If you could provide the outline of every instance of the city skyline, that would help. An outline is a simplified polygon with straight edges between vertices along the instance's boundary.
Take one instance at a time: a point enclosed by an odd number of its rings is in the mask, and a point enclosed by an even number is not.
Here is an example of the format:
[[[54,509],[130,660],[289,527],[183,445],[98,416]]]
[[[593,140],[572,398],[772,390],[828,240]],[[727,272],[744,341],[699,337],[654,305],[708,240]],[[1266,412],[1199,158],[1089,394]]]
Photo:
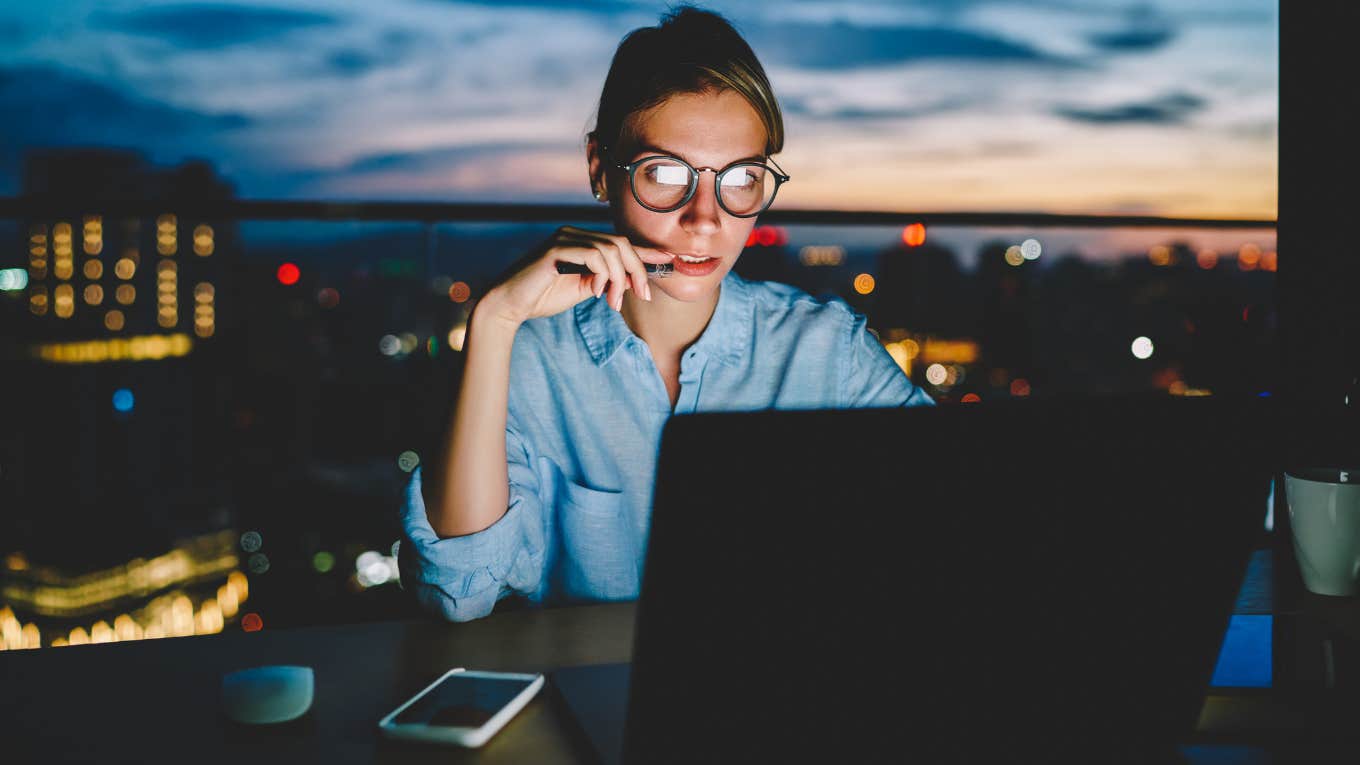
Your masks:
[[[102,7],[64,0],[0,10],[0,106],[19,117],[0,129],[0,196],[19,193],[23,153],[36,148],[90,145],[131,148],[164,165],[199,156],[216,165],[241,197],[588,202],[581,147],[613,48],[628,29],[656,23],[662,4],[617,2],[576,5],[543,1],[500,5],[412,0],[376,6],[354,2],[162,3]],[[885,3],[706,3],[734,20],[764,62],[785,109],[789,138],[780,162],[796,178],[781,193],[781,207],[874,210],[1001,210],[1274,219],[1277,199],[1278,8],[1272,3]]]

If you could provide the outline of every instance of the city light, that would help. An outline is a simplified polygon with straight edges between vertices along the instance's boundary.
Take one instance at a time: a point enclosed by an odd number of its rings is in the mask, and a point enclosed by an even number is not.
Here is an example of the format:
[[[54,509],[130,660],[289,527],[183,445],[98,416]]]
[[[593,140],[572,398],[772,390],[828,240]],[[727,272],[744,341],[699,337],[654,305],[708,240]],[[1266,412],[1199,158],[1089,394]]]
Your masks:
[[[420,459],[417,453],[413,451],[408,450],[403,452],[398,456],[397,461],[398,467],[404,472],[409,473],[417,467],[420,463]]]
[[[116,411],[124,413],[130,412],[134,407],[134,396],[130,389],[122,388],[115,391],[112,397],[113,406]]]
[[[1042,250],[1041,244],[1037,239],[1030,238],[1023,241],[1020,247],[1022,256],[1026,260],[1036,260],[1041,256]]]
[[[319,551],[313,556],[312,561],[313,568],[319,573],[328,573],[333,569],[335,561],[334,555],[327,551]]]
[[[1216,267],[1218,262],[1218,255],[1216,251],[1206,248],[1197,252],[1196,257],[1197,264],[1201,269],[1210,270]]]
[[[975,393],[969,393],[964,395],[961,399],[961,403],[977,403],[981,401],[981,397]]]
[[[29,282],[29,277],[26,270],[18,268],[12,268],[10,269],[0,269],[0,291],[20,291],[26,288]]]
[[[337,306],[340,301],[340,293],[336,289],[329,287],[325,287],[318,291],[317,296],[317,301],[319,306],[325,309],[331,309]]]
[[[251,530],[242,534],[239,541],[240,546],[244,552],[252,553],[261,549],[262,545],[262,535],[257,531]]]
[[[92,306],[96,306],[101,304],[104,298],[104,292],[102,286],[97,284],[91,284],[86,286],[83,292],[83,297],[86,303]]]
[[[286,262],[279,266],[276,272],[276,277],[279,283],[288,286],[296,284],[300,279],[300,270],[298,266],[290,262]]]
[[[130,280],[135,274],[136,266],[136,262],[133,258],[127,257],[123,257],[116,261],[114,267],[115,274],[119,279]]]
[[[86,278],[92,280],[97,280],[102,278],[103,270],[103,266],[102,261],[93,258],[86,261],[82,269]]]
[[[782,227],[767,225],[759,225],[754,228],[748,238],[745,246],[749,247],[757,245],[762,246],[786,245],[788,241],[787,233]]]
[[[810,245],[801,248],[799,254],[800,262],[805,266],[813,267],[822,266],[838,266],[843,263],[845,256],[845,249],[839,245]]]
[[[1031,391],[1031,387],[1027,380],[1023,378],[1016,378],[1010,382],[1009,391],[1012,396],[1023,397],[1030,395]]]
[[[1018,267],[1024,263],[1025,259],[1020,247],[1017,245],[1012,245],[1006,249],[1003,257],[1006,263],[1011,266]]]
[[[1152,341],[1147,336],[1139,336],[1132,341],[1131,346],[1131,351],[1134,356],[1139,359],[1148,359],[1153,355],[1154,349]]]
[[[853,285],[856,292],[862,295],[867,295],[873,292],[875,285],[875,280],[873,276],[867,273],[861,273],[854,278]]]
[[[1170,248],[1168,246],[1159,244],[1150,248],[1148,254],[1148,258],[1153,265],[1160,266],[1166,266],[1171,263],[1172,255]]]
[[[107,330],[114,331],[120,331],[124,328],[125,322],[125,317],[122,311],[114,309],[105,313],[104,323]]]
[[[252,612],[243,616],[241,623],[242,629],[247,632],[255,632],[263,629],[263,621],[259,614]]]
[[[193,243],[195,254],[201,257],[205,257],[214,253],[214,233],[212,228],[204,223],[195,228],[193,235]]]
[[[35,315],[41,316],[46,314],[48,310],[48,296],[46,291],[43,287],[38,287],[30,292],[29,298],[30,306],[30,311]]]
[[[448,294],[451,301],[455,303],[465,303],[471,296],[471,288],[466,282],[460,281],[455,281],[450,286],[448,290]]]
[[[355,579],[362,588],[374,587],[391,581],[395,581],[400,577],[396,558],[374,551],[366,551],[357,557],[355,565]]]
[[[59,284],[54,288],[53,295],[55,306],[55,313],[60,318],[69,318],[73,315],[74,309],[74,288],[69,284]]]
[[[948,377],[948,371],[945,366],[939,363],[933,363],[927,367],[925,375],[928,382],[936,386],[944,385]]]
[[[461,324],[452,328],[449,333],[447,340],[449,345],[452,350],[462,352],[466,337],[466,332],[467,328],[466,324]]]
[[[926,230],[924,224],[920,223],[913,223],[904,228],[902,234],[902,240],[908,247],[916,247],[924,244],[926,236]]]
[[[44,361],[69,364],[154,360],[186,356],[192,349],[193,341],[185,334],[151,335],[65,343],[41,344],[33,348],[33,354]],[[58,310],[61,304],[59,295]]]

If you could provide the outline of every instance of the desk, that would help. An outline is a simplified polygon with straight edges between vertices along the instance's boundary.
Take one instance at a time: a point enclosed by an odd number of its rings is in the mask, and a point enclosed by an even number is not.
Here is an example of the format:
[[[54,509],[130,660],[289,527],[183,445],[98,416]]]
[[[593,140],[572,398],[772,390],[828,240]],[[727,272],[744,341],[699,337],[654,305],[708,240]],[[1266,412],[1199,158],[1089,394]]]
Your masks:
[[[557,667],[628,660],[631,650],[634,608],[630,603],[510,612],[461,625],[419,621],[315,627],[0,653],[0,761],[17,763],[66,762],[229,762],[241,765],[269,762],[514,763],[577,763],[568,730],[548,692],[542,692],[480,751],[384,740],[375,722],[452,666],[511,671],[545,671]],[[301,719],[270,728],[238,725],[222,716],[217,698],[222,673],[260,664],[305,664],[315,668],[316,690],[313,708]]]
[[[378,735],[375,721],[452,666],[521,671],[628,660],[631,648],[634,606],[625,603],[556,609],[511,611],[462,625],[417,621],[318,627],[0,653],[0,760],[7,762],[212,762],[571,763],[578,762],[567,725],[547,691],[541,694],[480,751],[387,741]],[[1316,655],[1321,635],[1333,641],[1336,669],[1345,668],[1360,638],[1360,604],[1349,600],[1303,595],[1276,614],[1276,667],[1296,666],[1299,677],[1276,677],[1276,689],[1210,694],[1198,732],[1184,751],[1190,763],[1295,763],[1343,761],[1323,757],[1337,747],[1360,753],[1360,741],[1344,738],[1360,719],[1351,677],[1341,673],[1332,689],[1307,684],[1316,662],[1290,664],[1289,655]],[[269,728],[239,726],[221,717],[216,696],[223,672],[259,664],[306,664],[316,668],[316,697],[312,710],[300,720]]]

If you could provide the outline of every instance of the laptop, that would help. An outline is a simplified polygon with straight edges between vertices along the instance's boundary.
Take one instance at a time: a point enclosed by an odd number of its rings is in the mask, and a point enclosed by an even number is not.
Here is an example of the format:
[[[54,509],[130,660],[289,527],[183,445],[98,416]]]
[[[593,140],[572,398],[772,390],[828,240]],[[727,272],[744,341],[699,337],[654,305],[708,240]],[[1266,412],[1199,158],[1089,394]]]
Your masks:
[[[673,417],[664,429],[631,665],[572,668],[555,672],[551,682],[570,710],[591,757],[603,762],[950,761],[1177,761],[1177,746],[1193,731],[1250,551],[1262,538],[1275,442],[1263,400],[1123,396],[1009,401],[912,409],[709,413]]]

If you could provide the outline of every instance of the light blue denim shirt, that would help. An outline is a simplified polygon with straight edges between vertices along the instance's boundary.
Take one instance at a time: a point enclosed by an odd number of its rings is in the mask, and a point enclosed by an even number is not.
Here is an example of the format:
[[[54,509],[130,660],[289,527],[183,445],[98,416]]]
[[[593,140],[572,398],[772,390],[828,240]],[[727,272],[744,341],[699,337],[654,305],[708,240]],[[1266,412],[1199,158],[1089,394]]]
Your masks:
[[[422,497],[420,469],[415,469],[404,493],[403,527],[417,565],[406,575],[422,605],[454,621],[486,616],[500,598],[516,592],[539,604],[636,599],[650,521],[656,461],[663,426],[672,413],[669,397],[648,347],[602,298],[591,298],[558,315],[526,321],[517,332],[512,351],[506,439],[509,484],[509,509],[494,525],[471,535],[442,539],[431,529]],[[714,315],[700,337],[682,354],[676,413],[740,410],[907,406],[933,404],[927,393],[913,385],[866,326],[866,319],[838,297],[818,299],[796,288],[773,282],[750,282],[730,273],[722,282]]]

